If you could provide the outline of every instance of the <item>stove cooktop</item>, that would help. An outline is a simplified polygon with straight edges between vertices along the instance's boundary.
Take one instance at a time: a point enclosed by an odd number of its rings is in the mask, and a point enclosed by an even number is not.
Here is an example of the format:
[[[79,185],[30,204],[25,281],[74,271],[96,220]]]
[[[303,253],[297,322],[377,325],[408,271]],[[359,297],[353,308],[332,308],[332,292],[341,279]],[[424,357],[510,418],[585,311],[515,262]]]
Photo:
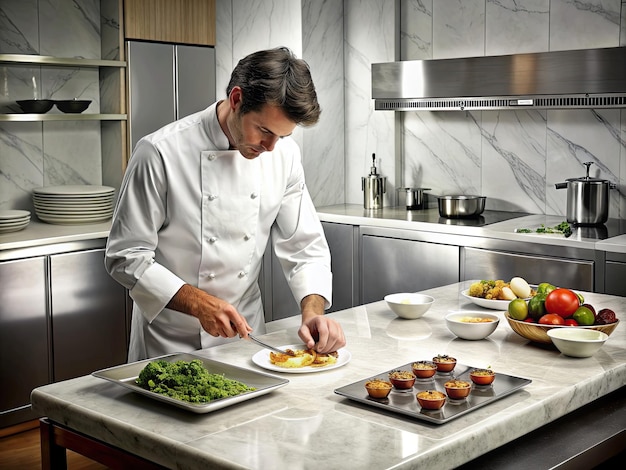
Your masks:
[[[457,218],[449,218],[441,217],[438,211],[427,210],[420,214],[420,221],[432,223],[436,223],[450,225],[468,226],[479,227],[516,218],[526,216],[531,214],[519,212],[510,212],[485,210],[482,214],[477,217]],[[414,212],[423,212],[421,211],[411,211]]]

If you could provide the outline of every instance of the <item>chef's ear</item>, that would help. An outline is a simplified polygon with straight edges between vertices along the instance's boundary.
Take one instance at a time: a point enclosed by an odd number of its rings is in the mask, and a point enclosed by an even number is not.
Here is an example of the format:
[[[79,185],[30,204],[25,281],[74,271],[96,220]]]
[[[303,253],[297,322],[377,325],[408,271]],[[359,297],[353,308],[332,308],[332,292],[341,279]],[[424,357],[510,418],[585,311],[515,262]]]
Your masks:
[[[238,86],[234,86],[231,90],[230,94],[229,95],[229,101],[230,107],[233,111],[238,109],[241,105],[243,96],[242,89]]]

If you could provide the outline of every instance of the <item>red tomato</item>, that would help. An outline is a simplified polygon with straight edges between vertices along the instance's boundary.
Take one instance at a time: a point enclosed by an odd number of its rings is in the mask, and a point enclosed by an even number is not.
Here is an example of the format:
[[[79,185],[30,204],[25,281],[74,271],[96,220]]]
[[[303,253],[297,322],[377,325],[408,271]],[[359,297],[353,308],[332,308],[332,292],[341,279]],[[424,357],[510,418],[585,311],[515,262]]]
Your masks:
[[[551,325],[563,325],[566,323],[565,322],[564,318],[559,315],[551,313],[549,313],[544,315],[538,320],[539,325],[540,324]]]
[[[566,318],[564,324],[567,326],[579,326],[578,322],[574,319],[572,318],[568,318],[567,320]]]
[[[535,320],[531,317],[530,316],[528,317],[527,318],[523,320],[523,322],[530,323],[535,323]]]
[[[580,300],[576,293],[568,289],[562,288],[558,288],[547,294],[545,301],[545,308],[548,313],[556,314],[564,318],[570,317],[577,309],[580,305]]]

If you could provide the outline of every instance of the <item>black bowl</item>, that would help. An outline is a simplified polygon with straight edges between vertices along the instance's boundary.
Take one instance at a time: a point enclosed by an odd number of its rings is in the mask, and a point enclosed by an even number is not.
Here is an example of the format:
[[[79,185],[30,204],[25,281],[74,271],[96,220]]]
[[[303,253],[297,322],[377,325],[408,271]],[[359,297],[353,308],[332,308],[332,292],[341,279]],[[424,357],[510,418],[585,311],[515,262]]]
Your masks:
[[[30,100],[19,100],[15,102],[22,108],[25,113],[46,113],[51,109],[54,104],[54,100],[44,99],[32,99]]]
[[[65,113],[81,113],[89,107],[91,100],[58,100],[54,102],[59,110]]]

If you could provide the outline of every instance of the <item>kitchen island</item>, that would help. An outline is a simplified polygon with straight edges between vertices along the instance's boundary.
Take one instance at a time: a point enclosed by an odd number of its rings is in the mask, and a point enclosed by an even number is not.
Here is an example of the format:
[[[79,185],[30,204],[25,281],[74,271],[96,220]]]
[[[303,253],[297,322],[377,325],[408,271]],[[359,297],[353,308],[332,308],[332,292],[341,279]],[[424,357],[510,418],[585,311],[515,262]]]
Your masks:
[[[599,352],[590,358],[576,359],[564,356],[551,347],[532,344],[512,331],[500,311],[501,321],[495,332],[483,341],[467,341],[456,338],[446,329],[444,315],[454,310],[481,310],[459,294],[469,283],[463,282],[424,291],[437,300],[423,318],[415,320],[397,319],[383,300],[329,314],[340,321],[346,333],[351,361],[341,368],[305,374],[273,373],[289,379],[289,384],[266,395],[206,414],[196,414],[159,402],[92,375],[40,387],[33,391],[31,398],[33,409],[61,427],[169,468],[193,469],[198,468],[356,468],[454,468],[525,435],[602,397],[624,389],[626,382],[626,329],[620,324]],[[492,367],[496,372],[531,379],[531,383],[510,395],[443,424],[436,424],[374,408],[337,395],[335,389],[417,360],[428,359],[439,354],[453,355],[462,364],[478,367]],[[253,342],[240,341],[197,352],[202,356],[239,366],[267,372],[254,364],[250,358],[260,350]],[[297,344],[298,316],[268,323],[268,334],[262,338],[273,345]],[[600,308],[612,308],[624,322],[625,298],[584,292],[587,301]],[[42,448],[57,456],[60,450],[44,441]],[[596,432],[614,434],[608,425],[601,425]],[[617,425],[622,432],[625,424],[622,419]],[[71,449],[71,440],[63,444]]]

